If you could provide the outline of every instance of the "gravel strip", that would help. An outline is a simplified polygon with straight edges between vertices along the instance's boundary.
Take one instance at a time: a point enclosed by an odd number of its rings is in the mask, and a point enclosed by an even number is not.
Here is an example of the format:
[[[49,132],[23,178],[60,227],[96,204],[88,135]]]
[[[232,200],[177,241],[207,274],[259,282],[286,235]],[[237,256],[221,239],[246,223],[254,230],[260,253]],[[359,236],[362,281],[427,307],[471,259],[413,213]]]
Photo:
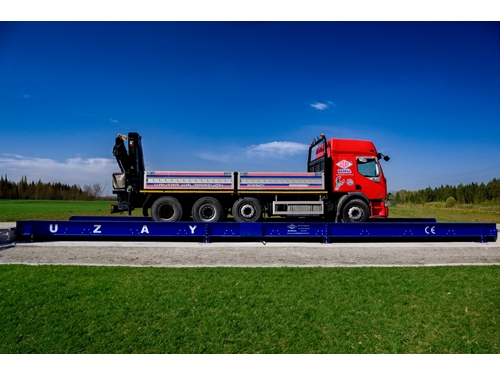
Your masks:
[[[6,248],[0,251],[0,264],[63,264],[86,265],[178,267],[342,267],[365,266],[420,266],[443,265],[500,265],[500,246],[498,242],[485,244],[475,243],[390,243],[336,244],[286,243],[216,243],[206,244],[202,243],[156,242],[129,242],[123,243],[112,241],[108,242],[65,242],[17,243],[15,247]]]

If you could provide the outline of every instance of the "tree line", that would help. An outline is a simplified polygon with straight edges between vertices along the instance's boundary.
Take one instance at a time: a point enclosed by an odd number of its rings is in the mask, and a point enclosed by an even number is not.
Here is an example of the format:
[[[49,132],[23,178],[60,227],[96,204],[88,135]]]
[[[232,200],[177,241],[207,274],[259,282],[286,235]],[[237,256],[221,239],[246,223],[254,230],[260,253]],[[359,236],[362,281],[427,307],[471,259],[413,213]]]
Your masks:
[[[485,204],[500,205],[500,180],[495,178],[486,184],[471,183],[466,185],[460,184],[458,186],[442,185],[439,187],[432,189],[428,187],[425,189],[413,191],[401,190],[395,193],[394,198],[397,203],[404,204],[414,203],[415,204],[421,204],[429,202],[445,202],[451,197],[459,204]]]
[[[102,196],[104,189],[97,183],[90,185],[85,185],[82,189],[78,184],[71,185],[59,183],[45,183],[40,180],[37,182],[32,181],[28,184],[27,176],[23,176],[19,182],[9,181],[7,175],[0,177],[0,199],[19,199],[42,200],[97,200]]]

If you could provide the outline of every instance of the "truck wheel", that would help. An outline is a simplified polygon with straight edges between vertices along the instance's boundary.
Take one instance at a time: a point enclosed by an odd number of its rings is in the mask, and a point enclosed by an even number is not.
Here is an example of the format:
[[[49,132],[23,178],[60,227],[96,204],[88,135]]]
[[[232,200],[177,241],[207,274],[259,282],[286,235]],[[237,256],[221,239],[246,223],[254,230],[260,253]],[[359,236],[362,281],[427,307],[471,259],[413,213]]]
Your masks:
[[[192,210],[193,221],[208,222],[216,222],[220,220],[222,216],[223,212],[223,207],[217,199],[210,197],[204,197],[197,200],[194,204]]]
[[[235,202],[232,208],[232,214],[236,222],[256,222],[261,218],[262,214],[262,207],[258,199],[250,197],[246,197],[238,200]]]
[[[367,204],[363,200],[357,199],[353,199],[345,204],[342,211],[342,218],[343,222],[364,222],[368,219],[369,215],[369,208]]]
[[[182,216],[182,207],[178,200],[173,197],[166,196],[158,199],[153,203],[151,210],[151,214],[154,221],[167,221],[171,222],[180,220]]]

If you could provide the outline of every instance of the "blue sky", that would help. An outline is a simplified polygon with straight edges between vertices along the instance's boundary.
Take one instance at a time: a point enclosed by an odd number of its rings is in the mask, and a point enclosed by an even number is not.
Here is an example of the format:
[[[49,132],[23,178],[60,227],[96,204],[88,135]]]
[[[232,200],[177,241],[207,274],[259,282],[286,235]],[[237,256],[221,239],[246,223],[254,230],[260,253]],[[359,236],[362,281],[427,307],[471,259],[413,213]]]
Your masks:
[[[0,22],[0,174],[17,181],[25,174],[31,180],[55,181],[83,185],[98,182],[109,189],[111,172],[120,171],[111,154],[115,134],[136,131],[143,136],[146,166],[149,170],[254,171],[305,171],[308,143],[322,132],[328,137],[368,139],[374,141],[378,150],[392,158],[383,165],[390,191],[483,182],[500,177],[500,22]]]

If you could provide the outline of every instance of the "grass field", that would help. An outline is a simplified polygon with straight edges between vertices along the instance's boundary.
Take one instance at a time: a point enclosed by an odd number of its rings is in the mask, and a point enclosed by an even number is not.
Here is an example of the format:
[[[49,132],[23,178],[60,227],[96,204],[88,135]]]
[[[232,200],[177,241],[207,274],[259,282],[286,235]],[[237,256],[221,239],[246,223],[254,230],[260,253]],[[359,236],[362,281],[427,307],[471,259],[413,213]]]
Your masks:
[[[0,265],[0,353],[500,353],[500,270],[499,266],[466,267],[392,268],[196,268],[192,269]]]
[[[105,215],[109,215],[109,205],[115,201],[54,201],[32,200],[0,200],[0,222],[13,222],[19,220],[49,220],[53,219],[62,220],[68,219],[72,215],[100,216]],[[434,203],[423,205],[418,205],[398,206],[390,207],[390,217],[399,218],[414,218],[431,217],[436,219],[441,222],[493,222],[500,223],[500,208],[494,207],[469,206],[465,207],[458,206],[453,208],[444,208],[444,204]],[[133,215],[142,216],[142,210],[134,210]],[[124,214],[113,214],[117,216]]]
[[[487,222],[500,223],[500,208],[496,207],[464,205],[458,205],[452,208],[445,208],[444,204],[436,203],[429,203],[422,205],[407,205],[390,207],[390,217],[397,218],[421,218],[426,217],[435,218],[440,222]]]
[[[40,200],[0,200],[0,222],[13,222],[19,220],[64,220],[69,218],[69,216],[76,215],[94,216],[109,215],[110,208],[110,204],[117,202],[99,201],[62,201]],[[140,210],[135,213],[140,214]]]

